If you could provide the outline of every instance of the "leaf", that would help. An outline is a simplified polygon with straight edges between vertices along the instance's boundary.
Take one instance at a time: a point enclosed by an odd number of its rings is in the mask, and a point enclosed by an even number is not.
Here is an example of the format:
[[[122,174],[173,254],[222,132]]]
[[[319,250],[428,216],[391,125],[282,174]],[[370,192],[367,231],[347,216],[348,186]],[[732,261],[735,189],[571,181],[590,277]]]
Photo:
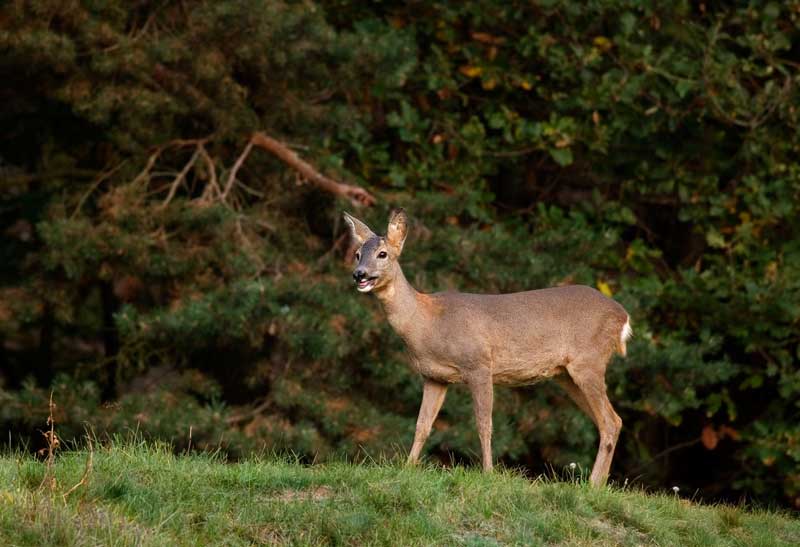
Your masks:
[[[572,142],[570,138],[568,137],[564,137],[555,142],[555,147],[560,149],[568,147],[571,143]]]
[[[608,297],[612,297],[613,293],[610,287],[606,282],[602,281],[598,281],[597,283],[597,287],[599,291],[603,294]]]
[[[706,449],[711,450],[715,449],[719,441],[719,437],[713,426],[709,424],[704,427],[701,434],[701,441],[703,445]]]
[[[506,116],[501,112],[494,112],[488,115],[487,119],[489,127],[493,129],[499,129],[503,128],[507,125],[508,121]]]
[[[477,66],[471,65],[464,65],[459,68],[459,72],[466,76],[470,78],[474,78],[480,76],[482,73],[482,68]]]
[[[760,388],[763,384],[763,376],[759,374],[754,374],[745,379],[740,385],[739,388],[740,390],[751,389],[755,389]]]
[[[726,244],[724,237],[713,227],[706,235],[706,240],[711,247],[718,248],[725,248]]]
[[[675,88],[680,98],[684,98],[695,86],[694,82],[689,80],[681,80],[676,84]]]
[[[573,156],[570,148],[550,148],[549,152],[552,158],[561,166],[566,166],[570,165],[573,161]]]
[[[499,45],[505,43],[507,38],[503,37],[497,37],[485,32],[474,32],[470,34],[472,38],[477,41],[486,44],[495,45]]]
[[[635,27],[637,22],[637,18],[633,13],[629,12],[625,12],[620,18],[620,22],[622,29],[623,35],[630,35],[633,31]]]
[[[735,441],[740,441],[741,437],[740,433],[735,429],[726,425],[724,425],[719,428],[719,434],[721,438],[727,437]]]
[[[609,51],[613,47],[613,43],[609,39],[604,36],[598,36],[593,39],[593,44],[599,49],[604,52]]]

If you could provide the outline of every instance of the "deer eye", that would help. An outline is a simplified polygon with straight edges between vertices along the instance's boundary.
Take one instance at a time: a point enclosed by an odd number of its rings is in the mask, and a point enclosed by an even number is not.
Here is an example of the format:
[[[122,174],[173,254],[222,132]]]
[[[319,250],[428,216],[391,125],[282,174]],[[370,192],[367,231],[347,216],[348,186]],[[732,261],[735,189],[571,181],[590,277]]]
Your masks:
[[[377,256],[382,259],[387,258],[387,252],[383,251],[381,251]]]
[[[360,260],[360,252],[356,252],[355,256],[356,260]]]

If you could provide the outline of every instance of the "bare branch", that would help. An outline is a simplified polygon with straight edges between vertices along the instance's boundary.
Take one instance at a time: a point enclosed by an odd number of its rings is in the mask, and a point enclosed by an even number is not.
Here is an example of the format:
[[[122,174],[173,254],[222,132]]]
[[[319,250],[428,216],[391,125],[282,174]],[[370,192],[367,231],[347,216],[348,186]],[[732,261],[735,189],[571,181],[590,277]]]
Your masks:
[[[200,198],[203,201],[209,201],[211,197],[212,192],[216,192],[218,196],[222,193],[218,183],[215,164],[203,145],[199,144],[199,151],[205,163],[208,173],[209,181]]]
[[[133,184],[143,181],[149,177],[151,171],[161,155],[165,149],[163,147],[159,147],[151,154],[144,169],[133,179]]]
[[[185,139],[176,139],[169,142],[167,144],[165,147],[178,147],[199,146],[204,144],[209,141],[210,137],[203,137],[205,138]]]
[[[349,199],[354,206],[371,206],[376,202],[376,198],[367,191],[361,187],[338,182],[323,175],[302,159],[285,145],[261,132],[257,132],[252,137],[250,143],[269,152],[294,169],[303,177],[316,186],[335,195],[341,196]]]
[[[165,208],[173,198],[178,188],[185,178],[189,171],[195,163],[200,155],[200,144],[198,144],[192,156],[183,169],[175,178],[172,183],[168,194],[159,208]]]
[[[247,145],[244,150],[235,163],[229,174],[225,187],[221,195],[221,200],[225,201],[236,179],[236,175],[251,151],[254,144],[255,143],[251,140]]]
[[[230,425],[234,425],[242,422],[252,418],[256,416],[265,410],[271,405],[271,401],[267,399],[257,406],[247,411],[240,414],[235,414],[230,416],[226,418],[226,422]]]
[[[115,174],[128,160],[124,160],[113,168],[99,175],[92,184],[91,186],[81,197],[70,218],[74,218],[81,209],[88,198],[99,186],[103,182]]]
[[[192,139],[176,139],[157,147],[149,157],[144,168],[134,179],[133,183],[140,183],[150,179],[153,174],[153,168],[165,151],[171,148],[195,147],[194,153],[170,184],[168,193],[159,207],[163,209],[170,203],[188,174],[200,157],[205,164],[209,180],[199,199],[206,202],[217,199],[227,206],[235,209],[239,207],[237,195],[231,191],[238,185],[249,194],[259,197],[263,197],[262,193],[247,186],[236,178],[254,146],[264,149],[294,169],[299,180],[306,180],[318,187],[335,195],[349,199],[354,206],[371,206],[376,202],[376,198],[362,187],[339,182],[323,175],[307,162],[300,158],[288,145],[270,137],[260,131],[253,135],[225,178],[224,189],[220,184],[215,163],[206,150],[205,145],[211,137]],[[165,188],[155,191],[160,194]]]

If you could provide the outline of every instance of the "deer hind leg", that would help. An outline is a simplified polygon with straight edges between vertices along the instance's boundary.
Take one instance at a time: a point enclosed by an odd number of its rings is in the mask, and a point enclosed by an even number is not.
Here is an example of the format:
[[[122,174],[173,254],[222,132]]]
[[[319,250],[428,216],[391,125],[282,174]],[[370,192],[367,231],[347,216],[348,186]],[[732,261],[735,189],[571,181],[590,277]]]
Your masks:
[[[560,385],[581,411],[588,416],[595,425],[597,425],[596,419],[583,393],[568,374],[554,377],[553,380]]]
[[[604,374],[605,370],[605,363],[588,363],[572,362],[567,368],[570,378],[583,398],[581,402],[574,398],[579,407],[587,406],[599,432],[599,447],[590,478],[590,483],[595,486],[601,485],[607,480],[616,445],[622,425],[622,421],[613,408],[607,396]]]
[[[469,387],[472,395],[474,411],[481,446],[482,464],[484,471],[491,471],[493,467],[492,453],[491,448],[492,426],[493,386],[491,374],[487,372],[468,382]]]
[[[423,396],[417,421],[413,444],[407,460],[408,464],[413,464],[417,462],[422,449],[430,433],[433,424],[439,412],[444,401],[447,390],[447,385],[426,379],[423,388]]]

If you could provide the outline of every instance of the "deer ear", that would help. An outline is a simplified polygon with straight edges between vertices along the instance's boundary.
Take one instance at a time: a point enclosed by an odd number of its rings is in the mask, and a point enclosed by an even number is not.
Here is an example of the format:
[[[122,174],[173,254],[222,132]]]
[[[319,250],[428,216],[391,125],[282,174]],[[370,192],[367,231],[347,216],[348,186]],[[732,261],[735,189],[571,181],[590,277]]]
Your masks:
[[[352,238],[359,246],[369,239],[376,236],[369,227],[361,221],[350,215],[344,211],[343,215],[345,222],[348,224]]]
[[[386,239],[389,245],[394,252],[395,256],[399,256],[402,251],[404,242],[406,238],[408,230],[408,219],[404,210],[401,208],[393,211],[389,220]]]

